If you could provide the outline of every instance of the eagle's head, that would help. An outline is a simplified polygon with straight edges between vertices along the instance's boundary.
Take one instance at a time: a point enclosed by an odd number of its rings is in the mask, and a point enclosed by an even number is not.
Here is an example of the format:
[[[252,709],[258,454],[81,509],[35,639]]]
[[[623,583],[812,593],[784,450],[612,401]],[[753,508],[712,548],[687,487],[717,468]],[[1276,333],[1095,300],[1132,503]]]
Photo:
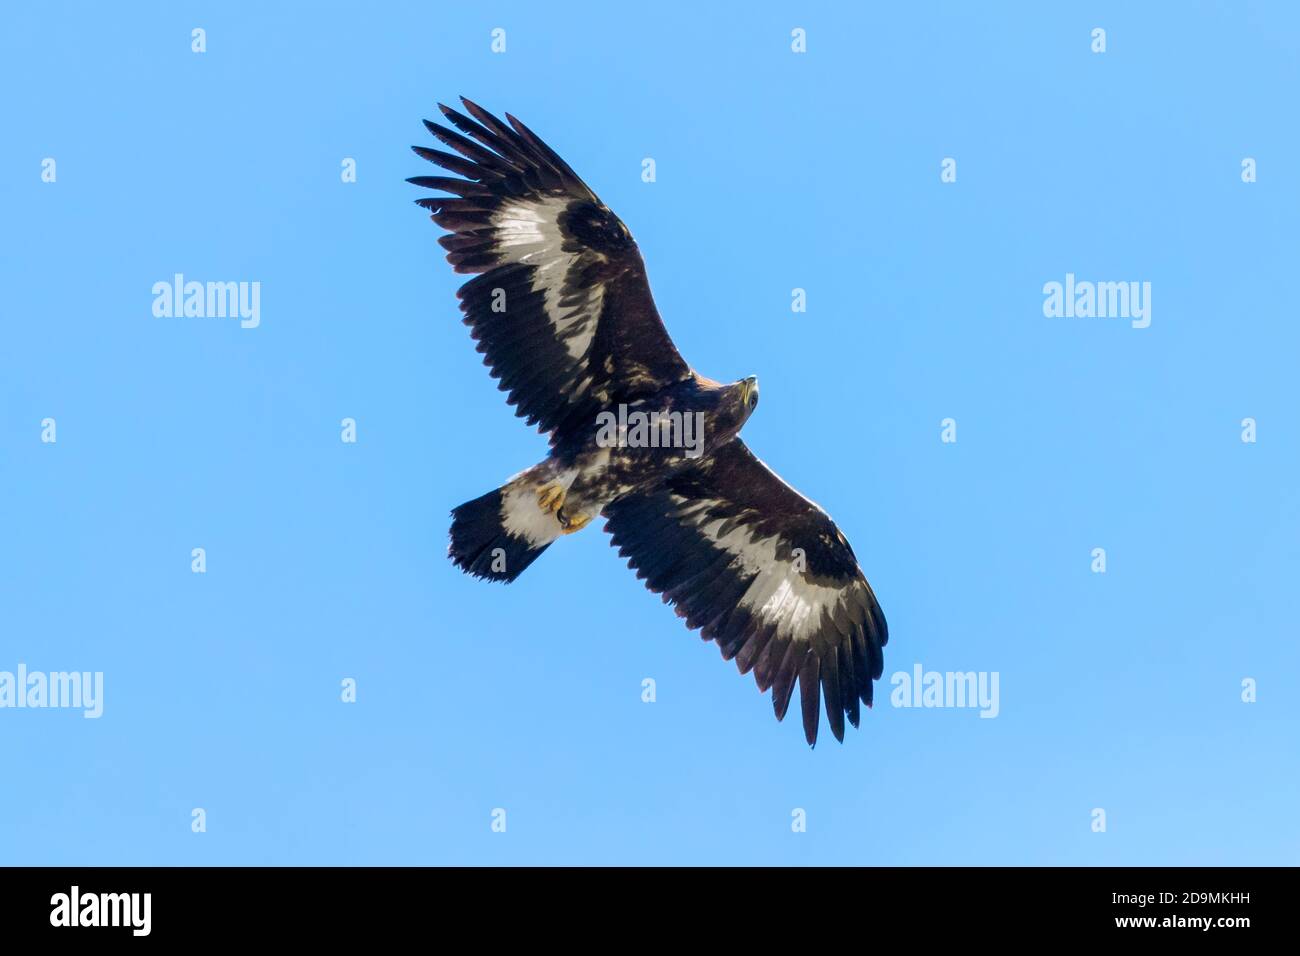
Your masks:
[[[757,376],[750,376],[728,385],[695,374],[692,378],[669,388],[669,409],[704,414],[704,427],[709,447],[719,447],[738,433],[757,406],[759,391]]]
[[[758,377],[752,375],[720,388],[718,395],[715,426],[720,426],[721,430],[729,434],[737,433],[757,407],[759,395]]]

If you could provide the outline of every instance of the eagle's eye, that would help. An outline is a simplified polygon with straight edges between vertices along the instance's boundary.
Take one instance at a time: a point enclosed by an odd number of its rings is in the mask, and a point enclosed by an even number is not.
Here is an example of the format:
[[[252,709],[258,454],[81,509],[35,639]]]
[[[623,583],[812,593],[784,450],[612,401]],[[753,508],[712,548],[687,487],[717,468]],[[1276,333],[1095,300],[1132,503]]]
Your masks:
[[[741,381],[740,386],[740,395],[744,407],[747,407],[750,412],[756,407],[758,400],[759,388],[756,376],[749,376]]]

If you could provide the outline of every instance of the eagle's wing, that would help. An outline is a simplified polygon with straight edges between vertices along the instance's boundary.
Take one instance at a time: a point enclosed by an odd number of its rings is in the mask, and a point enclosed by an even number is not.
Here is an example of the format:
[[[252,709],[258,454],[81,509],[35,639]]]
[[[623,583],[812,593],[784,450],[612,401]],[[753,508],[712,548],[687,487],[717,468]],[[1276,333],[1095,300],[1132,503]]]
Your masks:
[[[433,135],[460,155],[414,146],[416,154],[464,178],[418,176],[409,182],[453,194],[456,198],[428,198],[417,200],[449,234],[439,239],[457,273],[482,273],[460,288],[461,309],[487,365],[518,414],[558,441],[573,426],[590,426],[602,408],[653,393],[690,375],[690,369],[674,346],[653,303],[641,254],[627,229],[556,153],[509,113],[507,125],[469,100],[461,99],[473,119],[440,104],[445,118],[465,135],[425,120]]]
[[[819,720],[819,691],[825,694],[825,708],[834,736],[842,741],[845,715],[857,727],[860,700],[871,706],[873,681],[882,675],[888,625],[849,545],[828,514],[783,482],[737,438],[650,492],[629,494],[603,509],[612,542],[650,589],[672,603],[689,628],[702,628],[701,636],[718,642],[724,659],[735,658],[742,674],[752,669],[761,692],[771,687],[776,717],[783,720],[797,678],[800,685],[804,731],[809,744],[815,743]]]

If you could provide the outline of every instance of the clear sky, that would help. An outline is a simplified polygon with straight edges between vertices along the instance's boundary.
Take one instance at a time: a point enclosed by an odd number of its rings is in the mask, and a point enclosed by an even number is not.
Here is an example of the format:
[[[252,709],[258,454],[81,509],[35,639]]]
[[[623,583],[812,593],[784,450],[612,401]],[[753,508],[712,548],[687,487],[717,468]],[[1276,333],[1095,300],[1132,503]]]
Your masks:
[[[1285,864],[1299,859],[1300,386],[1296,302],[1300,18],[1294,4],[572,4],[496,3],[10,5],[0,35],[3,343],[0,347],[0,672],[103,672],[102,717],[71,709],[0,709],[0,863]],[[405,177],[434,172],[407,147],[430,142],[419,121],[461,93],[523,119],[552,145],[629,225],[643,252],[658,305],[680,350],[700,372],[726,381],[758,373],[764,399],[744,435],[758,455],[832,514],[854,547],[890,622],[884,681],[859,730],[806,747],[796,715],[777,725],[768,700],[633,578],[597,524],[557,544],[509,588],[465,578],[444,557],[449,510],[544,456],[546,442],[510,414],[459,322],[453,275]],[[153,287],[178,273],[197,281],[260,282],[259,320],[155,316]],[[891,674],[924,671],[998,674],[997,717],[969,708],[891,707]],[[1149,283],[1149,320],[1045,317],[1045,284],[1090,281]]]

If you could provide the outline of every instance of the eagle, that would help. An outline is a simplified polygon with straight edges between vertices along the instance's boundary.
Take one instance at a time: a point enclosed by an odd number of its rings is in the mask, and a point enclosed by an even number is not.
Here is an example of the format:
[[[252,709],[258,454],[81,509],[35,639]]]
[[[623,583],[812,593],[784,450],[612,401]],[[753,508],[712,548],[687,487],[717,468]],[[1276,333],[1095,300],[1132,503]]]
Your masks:
[[[445,194],[416,200],[445,232],[438,240],[455,272],[474,275],[459,290],[460,308],[485,363],[518,415],[550,437],[548,458],[451,512],[449,557],[465,573],[491,581],[513,582],[559,537],[579,531],[599,514],[613,545],[645,584],[745,674],[752,671],[761,693],[770,692],[776,718],[782,721],[798,684],[806,741],[815,746],[822,700],[832,734],[842,743],[845,720],[858,727],[861,702],[870,708],[889,632],[881,608],[846,538],[823,509],[788,485],[749,449],[738,433],[759,403],[758,379],[753,375],[727,385],[700,375],[679,355],[656,308],[639,248],[627,227],[552,148],[508,112],[505,122],[462,96],[463,112],[439,103],[446,124],[425,120],[428,131],[451,152],[414,145],[415,154],[454,175],[414,176],[407,182]]]

